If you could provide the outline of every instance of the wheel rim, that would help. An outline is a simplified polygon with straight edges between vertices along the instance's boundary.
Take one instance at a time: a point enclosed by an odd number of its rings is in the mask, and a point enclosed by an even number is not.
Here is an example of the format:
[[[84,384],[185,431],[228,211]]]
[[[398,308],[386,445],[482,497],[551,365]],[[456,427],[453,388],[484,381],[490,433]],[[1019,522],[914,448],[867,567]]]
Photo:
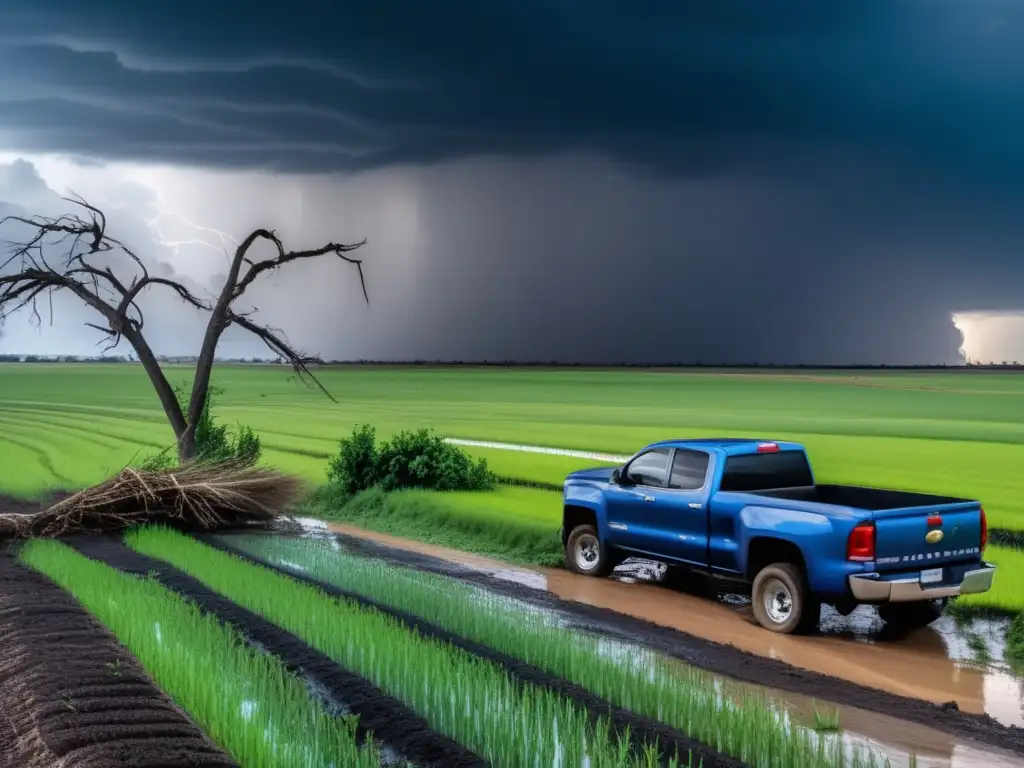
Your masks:
[[[597,566],[600,556],[600,546],[598,540],[594,535],[588,533],[582,535],[577,538],[574,546],[574,559],[577,566],[580,570],[585,571],[593,570]]]
[[[793,601],[792,594],[788,586],[780,580],[772,578],[765,586],[763,594],[763,605],[765,613],[773,624],[783,624],[790,618],[793,612]]]

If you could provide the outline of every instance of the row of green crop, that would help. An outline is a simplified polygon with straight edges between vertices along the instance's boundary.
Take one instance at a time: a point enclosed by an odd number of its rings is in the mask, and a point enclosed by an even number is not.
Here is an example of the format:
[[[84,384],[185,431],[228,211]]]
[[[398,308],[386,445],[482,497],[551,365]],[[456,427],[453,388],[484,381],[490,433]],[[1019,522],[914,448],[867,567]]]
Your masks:
[[[572,765],[609,766],[647,766],[659,764],[660,757],[652,747],[639,756],[630,752],[622,734],[615,734],[605,717],[592,727],[587,711],[567,699],[535,686],[518,684],[501,668],[437,640],[426,638],[383,613],[343,600],[338,600],[314,588],[216,550],[183,535],[166,530],[145,529],[128,534],[127,541],[137,551],[167,561],[219,593],[296,635],[346,668],[366,678],[422,716],[433,729],[452,738],[498,766]]]
[[[209,736],[245,768],[304,768],[310,765],[379,768],[381,756],[373,746],[357,747],[353,721],[330,716],[310,694],[304,682],[288,673],[278,659],[247,646],[236,630],[223,624],[154,581],[127,576],[84,557],[60,542],[39,539],[26,545],[21,555],[24,561],[68,591],[119,638],[155,680]],[[216,684],[211,684],[211,672],[216,670]]]
[[[455,634],[483,644],[577,684],[623,708],[677,728],[727,754],[738,756],[753,765],[844,765],[841,738],[827,741],[807,729],[784,724],[763,695],[725,698],[711,676],[654,653],[608,641],[589,633],[567,629],[551,616],[504,597],[438,575],[420,572],[338,552],[327,542],[251,535],[230,537],[230,544],[262,559],[423,618]],[[871,756],[854,755],[854,764],[871,764]]]

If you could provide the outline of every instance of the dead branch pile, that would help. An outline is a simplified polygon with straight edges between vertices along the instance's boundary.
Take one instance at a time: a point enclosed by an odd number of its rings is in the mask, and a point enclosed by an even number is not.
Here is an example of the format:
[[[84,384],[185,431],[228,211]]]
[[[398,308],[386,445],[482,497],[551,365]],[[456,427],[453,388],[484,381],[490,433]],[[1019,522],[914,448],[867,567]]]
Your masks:
[[[139,524],[160,523],[181,529],[206,530],[236,526],[256,522],[269,522],[279,517],[298,500],[303,488],[300,480],[272,469],[244,463],[208,464],[193,462],[174,469],[149,472],[126,468],[113,478],[77,493],[35,514],[0,514],[0,538],[19,537],[52,537],[77,533],[103,533],[116,532]]]

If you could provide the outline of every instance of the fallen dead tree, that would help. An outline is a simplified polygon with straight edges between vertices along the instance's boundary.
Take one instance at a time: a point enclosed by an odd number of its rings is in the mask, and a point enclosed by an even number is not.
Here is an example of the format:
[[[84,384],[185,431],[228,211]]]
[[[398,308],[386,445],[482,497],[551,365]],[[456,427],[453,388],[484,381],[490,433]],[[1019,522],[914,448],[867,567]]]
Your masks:
[[[112,533],[140,524],[160,523],[182,529],[210,530],[275,520],[293,505],[304,491],[299,479],[270,468],[254,466],[247,462],[225,462],[215,464],[192,462],[170,470],[148,471],[126,468],[105,482],[74,494],[35,514],[0,514],[0,538],[51,537],[77,533]]]

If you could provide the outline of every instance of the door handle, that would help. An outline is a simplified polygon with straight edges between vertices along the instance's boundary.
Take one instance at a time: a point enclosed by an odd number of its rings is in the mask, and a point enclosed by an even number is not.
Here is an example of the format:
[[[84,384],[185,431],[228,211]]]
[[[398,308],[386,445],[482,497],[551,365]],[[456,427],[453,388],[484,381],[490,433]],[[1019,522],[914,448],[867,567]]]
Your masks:
[[[643,495],[642,497],[644,502],[650,503],[655,501],[655,497],[650,495]]]

